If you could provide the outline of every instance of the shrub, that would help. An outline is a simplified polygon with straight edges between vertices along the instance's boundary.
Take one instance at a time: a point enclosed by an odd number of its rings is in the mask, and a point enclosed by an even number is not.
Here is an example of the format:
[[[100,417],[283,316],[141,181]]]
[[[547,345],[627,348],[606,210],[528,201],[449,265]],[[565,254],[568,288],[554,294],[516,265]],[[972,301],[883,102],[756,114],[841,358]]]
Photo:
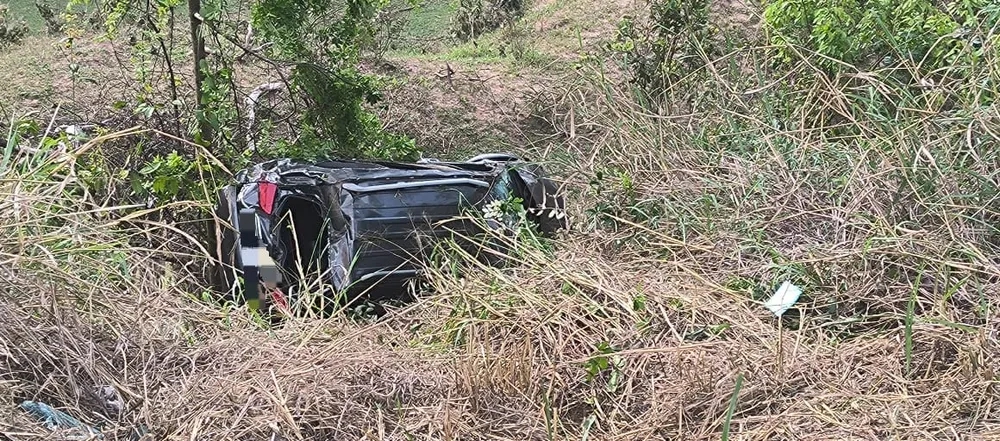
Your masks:
[[[982,54],[984,36],[1000,22],[1000,6],[988,0],[973,0],[953,1],[941,6],[929,0],[906,0],[901,2],[882,0],[772,0],[766,5],[764,16],[772,43],[780,46],[779,53],[781,60],[787,63],[794,58],[794,46],[818,55],[816,63],[832,73],[843,70],[846,64],[855,64],[859,70],[889,65],[902,60],[910,60],[929,71],[957,64],[964,64]]]
[[[16,44],[20,42],[28,33],[28,28],[26,23],[22,20],[17,20],[12,17],[6,4],[0,4],[0,48]]]
[[[813,0],[803,1],[772,0],[766,5],[764,16],[770,42],[776,47],[777,57],[772,66],[784,71],[807,65],[819,75],[797,80],[804,86],[818,82],[831,82],[842,90],[849,90],[835,106],[823,103],[831,98],[814,94],[798,94],[797,99],[785,101],[786,110],[813,128],[825,126],[824,132],[835,137],[860,136],[864,128],[850,122],[877,114],[886,121],[915,116],[914,112],[969,111],[993,104],[997,96],[996,58],[997,28],[1000,23],[1000,6],[984,0],[951,1],[945,4],[928,0],[909,0],[901,2],[852,0],[824,1]]]
[[[681,45],[659,44],[655,25],[626,20],[615,44],[615,54],[632,62],[626,72],[647,92],[665,87],[671,92],[659,96],[665,108],[682,99],[694,104],[679,112],[653,114],[634,101],[634,88],[611,83],[602,69],[592,72],[598,91],[582,100],[572,116],[608,130],[593,138],[592,180],[585,215],[590,227],[604,235],[608,254],[629,253],[674,264],[680,261],[699,276],[715,273],[714,282],[760,302],[785,279],[797,279],[809,294],[801,303],[802,316],[815,322],[835,323],[825,332],[842,339],[903,325],[901,318],[937,314],[926,305],[949,304],[947,313],[962,323],[982,323],[981,293],[993,289],[996,279],[991,260],[1000,245],[996,191],[998,157],[994,98],[998,89],[996,7],[967,2],[961,11],[954,5],[931,10],[911,1],[898,4],[898,23],[886,23],[893,12],[859,7],[823,12],[826,2],[770,2],[768,18],[773,25],[779,17],[791,29],[809,29],[810,33],[780,47],[789,58],[770,64],[775,50],[749,42],[721,57],[702,57],[689,66],[673,64],[679,56],[654,56],[684,50]],[[822,43],[827,59],[808,52]],[[871,42],[861,37],[868,22],[878,24],[867,28]],[[834,17],[854,26],[831,25]],[[908,294],[916,289],[915,308]],[[869,2],[873,9],[887,3]],[[836,323],[847,316],[853,323]]]
[[[52,6],[45,2],[40,0],[36,0],[35,5],[38,12],[45,22],[47,32],[51,35],[58,35],[62,33],[65,26],[64,19],[54,10]]]
[[[404,137],[387,133],[378,117],[370,108],[381,99],[382,79],[361,72],[357,67],[363,47],[377,37],[377,17],[385,2],[373,0],[351,0],[342,11],[337,1],[266,0],[255,4],[253,12],[253,24],[262,38],[275,44],[266,51],[276,58],[297,60],[290,77],[291,90],[305,105],[297,117],[297,125],[301,131],[293,152],[306,159],[333,155],[345,157],[376,157],[384,159],[416,158],[419,154],[414,143]]]
[[[524,8],[524,0],[459,0],[458,6],[452,22],[452,33],[454,37],[463,40],[471,40],[483,34],[494,30],[517,19],[522,13]]]
[[[659,97],[669,90],[681,77],[703,64],[702,50],[711,54],[715,52],[712,42],[716,30],[709,21],[708,0],[650,0],[647,17],[626,17],[620,22],[615,38],[606,46],[625,69],[631,81],[650,97]]]

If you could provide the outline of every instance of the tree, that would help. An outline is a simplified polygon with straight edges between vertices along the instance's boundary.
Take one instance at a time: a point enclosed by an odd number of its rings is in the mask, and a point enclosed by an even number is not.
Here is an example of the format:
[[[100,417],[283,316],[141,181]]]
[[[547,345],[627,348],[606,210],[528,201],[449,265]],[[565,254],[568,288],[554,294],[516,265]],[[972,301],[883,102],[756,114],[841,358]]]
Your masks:
[[[202,32],[201,0],[187,0],[191,33],[196,101],[196,106],[197,112],[204,114],[205,97],[203,92],[204,80],[204,74],[202,69],[206,67],[205,42]],[[200,117],[199,124],[199,132],[195,138],[206,143],[211,143],[212,139],[212,128],[207,119]]]
[[[358,67],[361,48],[375,36],[375,17],[388,0],[260,0],[250,3],[225,0],[187,0],[187,15],[190,25],[190,39],[185,41],[174,32],[176,9],[184,7],[180,0],[113,0],[103,5],[107,15],[105,34],[114,39],[127,34],[132,52],[129,62],[142,86],[135,95],[141,112],[151,119],[160,113],[185,122],[187,130],[177,135],[194,138],[236,165],[247,159],[249,146],[257,156],[289,156],[310,159],[333,155],[355,157],[412,158],[418,153],[411,139],[386,133],[370,106],[379,100],[380,79],[361,73]],[[266,120],[267,115],[254,109],[263,91],[273,95],[280,90],[287,102],[281,131],[272,124],[247,124],[247,116]],[[194,85],[189,89],[182,84],[175,68],[188,62]],[[240,67],[255,62],[255,75],[240,76]],[[174,48],[179,44],[187,45],[190,61]],[[178,90],[193,90],[193,106]],[[271,87],[278,82],[286,87]]]

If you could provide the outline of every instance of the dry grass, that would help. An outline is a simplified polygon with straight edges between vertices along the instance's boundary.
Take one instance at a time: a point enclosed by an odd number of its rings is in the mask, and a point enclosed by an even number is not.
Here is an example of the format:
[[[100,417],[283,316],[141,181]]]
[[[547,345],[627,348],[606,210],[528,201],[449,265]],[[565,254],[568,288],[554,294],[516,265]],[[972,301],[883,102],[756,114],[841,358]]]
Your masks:
[[[864,439],[995,438],[1000,426],[994,401],[997,326],[991,318],[963,321],[965,330],[933,323],[930,319],[970,314],[962,303],[942,301],[932,287],[920,288],[919,301],[930,303],[914,328],[912,370],[905,369],[903,324],[841,338],[829,328],[837,324],[812,317],[827,292],[810,285],[801,329],[779,331],[773,318],[742,293],[714,287],[714,278],[735,274],[764,278],[769,270],[762,261],[736,262],[722,239],[673,239],[665,228],[644,227],[646,242],[604,254],[623,233],[579,227],[555,243],[512,242],[521,264],[509,269],[470,267],[463,278],[448,271],[466,260],[456,255],[431,269],[432,294],[372,325],[343,319],[295,320],[273,330],[260,325],[244,312],[198,301],[180,271],[162,263],[157,251],[128,247],[119,231],[107,228],[116,216],[91,216],[96,209],[61,189],[70,178],[58,170],[26,170],[22,167],[7,171],[2,179],[5,283],[1,305],[3,431],[13,439],[41,439],[46,431],[13,407],[23,398],[50,402],[92,424],[105,423],[105,436],[124,440],[140,424],[162,439],[577,439],[594,439],[718,439],[738,376],[745,378],[729,425],[733,439]],[[840,295],[887,308],[880,316],[855,316],[864,324],[902,315],[909,288],[873,292],[864,277],[849,275],[859,283]],[[129,407],[119,416],[107,411],[90,392],[97,385],[113,385]],[[820,256],[843,265],[862,258],[850,241]],[[660,193],[667,190],[653,182],[671,175],[649,172],[636,181]],[[643,167],[633,154],[607,163]],[[603,343],[613,350],[602,365],[595,351]],[[648,117],[645,124],[673,124],[661,118]],[[995,302],[995,290],[986,287],[986,301]],[[668,259],[648,255],[653,249],[668,253]],[[687,173],[675,162],[674,179]],[[790,259],[807,259],[789,247]]]
[[[631,89],[595,74],[557,88],[551,122],[562,143],[537,149],[554,162],[570,191],[573,229],[555,241],[521,240],[510,243],[520,263],[508,268],[480,267],[454,253],[430,266],[429,288],[416,302],[375,321],[342,316],[328,319],[294,319],[277,328],[264,325],[244,310],[207,301],[191,278],[207,260],[195,245],[180,241],[149,250],[128,245],[129,235],[158,233],[168,225],[118,223],[131,207],[98,207],[77,191],[68,156],[16,156],[12,167],[0,171],[0,421],[0,435],[15,439],[45,439],[49,432],[15,407],[23,399],[48,402],[91,424],[103,423],[106,438],[127,440],[131,429],[144,425],[158,439],[598,440],[729,439],[1000,439],[1000,408],[997,397],[1000,330],[997,320],[1000,232],[998,106],[969,104],[962,84],[917,92],[898,87],[887,70],[829,79],[812,70],[806,58],[785,78],[765,68],[766,49],[752,48],[735,52],[692,73],[655,112],[636,104]],[[780,323],[760,303],[785,279],[805,288],[803,299]],[[98,385],[112,385],[127,404],[121,415],[110,411],[90,392]],[[890,118],[866,112],[868,84],[898,109]],[[988,48],[985,68],[973,84],[998,85],[996,48]]]
[[[738,372],[746,378],[731,426],[738,439],[788,438],[859,439],[997,438],[1000,413],[994,401],[997,353],[998,198],[996,106],[963,103],[983,90],[965,90],[960,83],[915,93],[900,88],[889,69],[835,78],[816,73],[805,59],[788,75],[797,81],[781,81],[766,68],[767,50],[750,48],[711,61],[677,85],[657,112],[633,103],[631,88],[613,85],[596,73],[599,91],[585,96],[572,86],[566,96],[577,104],[552,123],[568,136],[570,167],[580,188],[590,185],[579,197],[590,210],[582,214],[596,236],[587,243],[615,258],[610,268],[648,268],[646,275],[634,278],[650,291],[646,304],[665,302],[692,319],[665,326],[681,330],[670,339],[638,344],[639,350],[688,347],[689,333],[707,325],[713,343],[711,352],[695,351],[703,365],[675,371],[674,384],[708,371],[712,386],[700,400],[683,392],[700,389],[694,384],[653,395],[681,401],[674,425],[658,418],[626,420],[632,426],[668,428],[669,435],[711,439]],[[781,327],[759,305],[785,279],[804,287],[805,295]],[[692,299],[664,294],[677,282],[648,282],[652,273],[699,281]],[[1000,74],[988,60],[972,83],[996,86]],[[867,112],[882,97],[899,109],[889,117]],[[648,385],[662,369],[644,365],[641,383]],[[886,95],[868,100],[857,92],[868,85]]]

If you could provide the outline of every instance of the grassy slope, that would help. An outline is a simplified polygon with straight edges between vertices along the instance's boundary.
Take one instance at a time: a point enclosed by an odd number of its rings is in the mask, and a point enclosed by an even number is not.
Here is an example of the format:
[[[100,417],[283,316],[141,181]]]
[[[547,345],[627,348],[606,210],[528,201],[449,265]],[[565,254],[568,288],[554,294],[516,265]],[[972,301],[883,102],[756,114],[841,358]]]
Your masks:
[[[61,117],[76,121],[93,121],[106,113],[113,102],[123,98],[128,80],[121,78],[121,73],[113,64],[113,55],[109,44],[86,38],[78,39],[73,46],[67,47],[60,38],[41,35],[29,36],[22,44],[0,53],[0,62],[6,67],[0,71],[0,81],[9,86],[0,89],[0,113],[7,117],[42,113],[44,118],[51,117],[51,113],[58,105]]]
[[[447,0],[426,0],[415,5],[401,4],[398,9],[403,9],[411,6],[415,8],[405,15],[405,23],[399,34],[400,42],[398,46],[408,48],[418,48],[424,43],[446,40],[449,35],[449,29],[450,21],[455,9],[454,1]]]
[[[588,0],[542,0],[530,2],[523,19],[517,23],[465,43],[446,39],[453,2],[445,0],[431,0],[412,12],[405,20],[400,47],[388,53],[387,60],[395,67],[386,73],[398,81],[398,86],[388,93],[391,106],[386,116],[393,126],[412,135],[433,154],[459,158],[480,152],[500,150],[525,152],[545,147],[553,138],[551,102],[573,74],[573,63],[605,39],[610,37],[618,20],[635,5],[625,1],[595,3]],[[449,79],[445,74],[449,68],[454,72]]]
[[[44,34],[46,30],[44,20],[39,13],[34,0],[9,0],[3,3],[8,5],[12,16],[16,19],[23,20],[29,27],[32,34],[39,35]],[[60,0],[56,0],[47,2],[57,14],[69,1]]]
[[[43,32],[45,27],[44,21],[38,12],[33,1],[29,0],[12,0],[5,3],[9,6],[9,10],[12,16],[16,19],[24,20],[26,22],[33,33]]]
[[[130,246],[103,224],[113,218],[79,214],[95,207],[59,191],[67,173],[43,174],[20,157],[17,168],[0,172],[0,195],[18,209],[0,209],[0,250],[12,280],[0,296],[0,362],[9,374],[0,378],[0,432],[45,432],[14,407],[18,399],[35,398],[59,404],[89,422],[100,421],[88,391],[94,384],[114,384],[130,407],[117,425],[120,436],[139,423],[170,439],[198,438],[409,439],[596,440],[719,439],[726,426],[732,439],[923,439],[950,438],[999,439],[1000,408],[993,398],[998,380],[996,230],[983,220],[998,213],[995,186],[998,160],[995,105],[942,114],[923,96],[895,96],[913,110],[888,118],[859,111],[854,88],[824,83],[804,92],[776,87],[763,50],[750,48],[714,61],[682,83],[684,98],[656,114],[633,104],[628,88],[602,78],[593,66],[576,75],[564,64],[576,59],[579,34],[588,46],[606,35],[615,19],[591,11],[633,12],[606,2],[559,0],[535,4],[525,23],[528,45],[548,62],[526,64],[500,49],[506,40],[499,32],[472,44],[393,53],[398,80],[387,119],[447,154],[512,147],[551,160],[571,191],[573,230],[551,248],[528,240],[514,245],[522,264],[509,269],[479,268],[455,278],[447,261],[433,268],[433,293],[378,323],[303,318],[265,333],[244,312],[197,301],[198,292],[177,282],[184,273],[167,267],[156,251]],[[806,288],[798,307],[781,324],[759,304],[784,279]],[[841,108],[830,103],[850,106],[848,125],[862,134],[846,139],[830,139],[820,118]],[[876,73],[867,78],[881,91],[890,78]],[[456,71],[450,83],[436,74],[448,63]],[[803,62],[793,76],[812,79],[815,73]],[[413,21],[442,22],[439,14]],[[787,106],[791,98],[814,100]],[[996,84],[996,69],[985,76]]]

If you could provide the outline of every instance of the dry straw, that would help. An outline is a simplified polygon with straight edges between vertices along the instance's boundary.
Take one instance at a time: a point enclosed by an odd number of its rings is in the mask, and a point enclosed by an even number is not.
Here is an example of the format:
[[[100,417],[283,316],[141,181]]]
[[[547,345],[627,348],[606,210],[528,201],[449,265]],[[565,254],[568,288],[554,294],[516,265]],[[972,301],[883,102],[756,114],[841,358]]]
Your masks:
[[[628,88],[603,79],[566,85],[572,128],[561,170],[571,195],[574,230],[554,241],[520,240],[508,244],[517,264],[504,268],[481,266],[445,245],[428,268],[427,290],[418,300],[375,321],[357,321],[345,313],[332,318],[293,319],[276,328],[264,325],[243,310],[203,301],[186,268],[165,262],[186,261],[191,271],[207,263],[205,250],[183,238],[156,248],[129,245],[130,235],[162,235],[170,226],[140,221],[131,208],[99,206],[75,188],[71,154],[40,161],[38,154],[17,153],[0,177],[0,435],[13,439],[44,439],[48,431],[15,407],[24,399],[47,402],[104,431],[107,439],[127,439],[136,428],[146,428],[154,439],[590,440],[729,439],[1000,439],[997,393],[998,340],[997,196],[983,189],[996,188],[998,114],[995,105],[955,112],[927,109],[900,109],[892,122],[860,111],[858,89],[913,104],[919,97],[905,96],[884,71],[805,82],[802,78],[824,78],[804,63],[793,73],[800,83],[766,81],[740,70],[766,56],[767,48],[742,50],[709,62],[684,83],[685,101],[665,101],[662,113],[635,104]],[[761,303],[786,278],[803,287],[803,296],[781,323]],[[120,415],[108,410],[92,391],[103,384],[113,386],[126,405]],[[797,104],[775,115],[768,93]],[[981,73],[996,87],[996,70]]]

